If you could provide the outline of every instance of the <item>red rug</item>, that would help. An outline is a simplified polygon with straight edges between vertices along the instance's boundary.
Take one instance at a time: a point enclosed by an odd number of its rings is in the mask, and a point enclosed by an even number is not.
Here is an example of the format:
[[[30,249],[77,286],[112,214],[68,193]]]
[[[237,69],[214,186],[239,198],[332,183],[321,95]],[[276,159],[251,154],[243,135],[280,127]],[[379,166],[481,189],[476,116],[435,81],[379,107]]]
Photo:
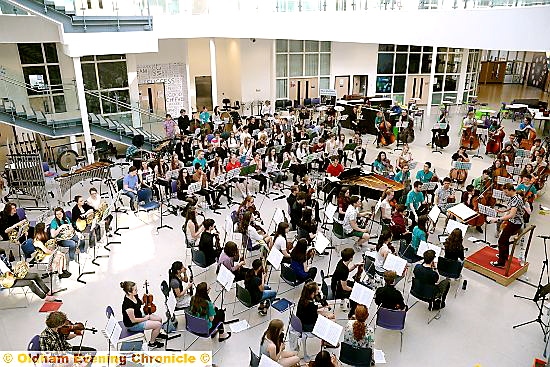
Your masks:
[[[41,308],[40,307],[39,312],[51,312],[59,310],[63,303],[61,302],[45,302]]]
[[[487,269],[495,273],[505,276],[505,268],[500,268],[494,267],[488,263],[497,260],[498,249],[494,249],[488,246],[486,246],[471,255],[467,257],[467,260],[471,262]],[[509,272],[508,277],[520,270],[522,267],[520,263],[518,258],[513,257]]]

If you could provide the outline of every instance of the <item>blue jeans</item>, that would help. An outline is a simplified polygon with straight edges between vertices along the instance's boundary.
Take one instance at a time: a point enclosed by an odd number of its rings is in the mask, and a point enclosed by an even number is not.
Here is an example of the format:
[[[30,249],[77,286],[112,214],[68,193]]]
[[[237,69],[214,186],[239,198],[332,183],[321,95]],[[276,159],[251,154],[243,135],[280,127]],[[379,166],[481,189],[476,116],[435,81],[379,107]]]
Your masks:
[[[85,251],[85,242],[79,240],[78,236],[75,235],[72,239],[59,241],[58,245],[62,247],[68,247],[69,249],[69,257],[71,261],[75,259],[76,245],[77,242],[81,242],[79,244],[80,253]]]
[[[130,198],[130,206],[132,209],[132,210],[136,209],[135,205],[135,201],[137,196],[134,192],[130,191],[128,191],[124,190],[122,194]]]
[[[36,249],[34,245],[33,244],[33,239],[26,239],[21,245],[21,249],[25,256],[25,258],[30,258],[32,254]]]
[[[270,286],[264,285],[264,290],[262,294],[262,298],[261,298],[260,302],[266,300],[272,300],[276,297],[277,293],[276,291],[270,289],[272,288],[268,287]]]

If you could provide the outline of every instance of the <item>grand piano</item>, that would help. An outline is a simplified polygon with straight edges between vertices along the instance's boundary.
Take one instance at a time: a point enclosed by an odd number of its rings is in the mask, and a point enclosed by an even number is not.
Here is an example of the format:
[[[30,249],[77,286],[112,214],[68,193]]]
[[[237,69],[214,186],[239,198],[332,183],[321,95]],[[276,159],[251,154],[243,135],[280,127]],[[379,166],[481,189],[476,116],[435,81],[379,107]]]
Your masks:
[[[387,178],[375,173],[365,173],[358,167],[355,168],[347,169],[337,178],[327,177],[325,184],[324,190],[327,194],[331,191],[337,194],[340,190],[342,186],[348,186],[352,195],[358,195],[377,201],[379,200],[383,192],[388,188],[392,188],[395,193],[395,197],[398,201],[405,188],[403,184]]]

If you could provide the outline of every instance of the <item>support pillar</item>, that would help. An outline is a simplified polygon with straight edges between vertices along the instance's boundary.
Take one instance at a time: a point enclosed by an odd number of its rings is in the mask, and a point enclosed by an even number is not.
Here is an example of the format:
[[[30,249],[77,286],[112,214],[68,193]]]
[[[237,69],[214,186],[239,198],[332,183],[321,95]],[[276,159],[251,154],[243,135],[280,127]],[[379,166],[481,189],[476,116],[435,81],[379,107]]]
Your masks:
[[[432,105],[433,93],[433,87],[435,79],[435,75],[437,58],[437,46],[435,45],[433,46],[432,55],[432,59],[429,83],[428,100],[426,111],[426,116],[430,116],[431,114]]]
[[[212,82],[211,88],[213,108],[218,105],[218,99],[217,77],[216,54],[215,39],[211,38],[209,41],[210,58],[211,84]],[[200,106],[197,106],[197,110],[199,110]]]
[[[80,57],[72,57],[73,61],[78,101],[82,122],[83,131],[85,147],[86,154],[88,163],[90,164],[94,162],[94,158],[90,127],[88,117],[88,113],[86,104],[85,91],[81,66]]]

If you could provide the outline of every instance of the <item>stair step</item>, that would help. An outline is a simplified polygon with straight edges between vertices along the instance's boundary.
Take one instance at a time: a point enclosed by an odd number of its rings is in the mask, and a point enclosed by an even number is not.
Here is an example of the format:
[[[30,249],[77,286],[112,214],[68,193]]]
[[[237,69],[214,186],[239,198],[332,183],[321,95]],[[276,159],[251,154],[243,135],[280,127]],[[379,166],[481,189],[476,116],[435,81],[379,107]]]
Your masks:
[[[55,7],[55,1],[53,0],[44,0],[44,4],[47,6],[51,6]]]
[[[108,128],[111,130],[117,130],[117,126],[114,122],[114,121],[107,117],[105,117],[105,119],[108,123]]]
[[[5,109],[4,102],[3,98],[0,98],[0,112],[5,112]]]
[[[6,112],[10,113],[15,111],[15,108],[13,102],[10,100],[4,100],[4,107]]]
[[[109,124],[108,123],[103,116],[99,115],[97,115],[97,117],[99,121],[99,123],[101,127],[105,127],[107,128]]]
[[[23,117],[26,116],[25,110],[23,106],[24,105],[16,105],[16,115],[19,116]]]
[[[99,120],[97,116],[96,115],[92,113],[88,113],[89,121],[93,124],[99,124]]]
[[[29,106],[22,105],[25,111],[25,115],[28,120],[36,120],[36,115],[33,109]]]
[[[47,122],[47,120],[43,112],[41,111],[35,111],[36,118],[37,122],[42,123]]]
[[[116,125],[116,129],[118,133],[120,133],[124,132],[124,127],[116,120],[110,120]]]
[[[65,6],[63,5],[55,5],[55,9],[60,12],[65,13]]]

